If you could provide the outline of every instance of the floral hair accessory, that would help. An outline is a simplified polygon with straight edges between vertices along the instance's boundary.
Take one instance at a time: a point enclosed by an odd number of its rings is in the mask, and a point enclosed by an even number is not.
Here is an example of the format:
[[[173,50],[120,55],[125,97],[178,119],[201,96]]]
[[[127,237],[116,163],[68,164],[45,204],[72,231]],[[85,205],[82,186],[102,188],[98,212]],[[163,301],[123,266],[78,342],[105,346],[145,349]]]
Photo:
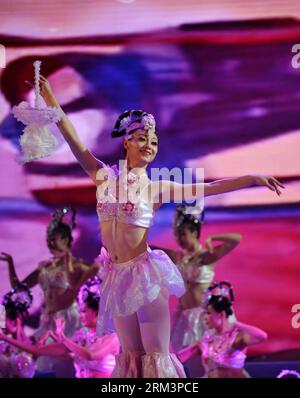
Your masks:
[[[47,230],[47,242],[49,247],[51,247],[51,241],[57,230],[60,225],[64,224],[69,226],[71,231],[75,228],[76,224],[76,210],[72,207],[64,207],[66,208],[57,209],[53,212],[51,221],[48,225]]]
[[[15,310],[16,312],[21,313],[26,312],[30,307],[32,303],[33,299],[32,293],[31,292],[27,285],[23,283],[21,283],[16,287],[6,294],[4,296],[1,303],[5,308],[10,308]]]
[[[125,136],[129,139],[131,138],[130,134],[135,130],[142,129],[149,133],[152,132],[157,134],[156,128],[156,124],[155,119],[153,115],[143,111],[139,110],[129,110],[131,111],[126,111],[118,118],[111,136],[116,137]]]
[[[234,300],[234,296],[232,286],[229,282],[225,281],[220,281],[222,282],[216,282],[212,283],[210,287],[207,289],[203,302],[203,306],[205,307],[207,306],[209,301],[212,296],[216,296],[219,297],[220,302],[223,298],[229,299],[227,300],[232,304]]]
[[[173,227],[175,231],[179,228],[186,222],[192,222],[195,224],[203,224],[204,220],[204,209],[199,206],[189,206],[182,204],[177,204],[176,206],[176,210],[173,225]]]
[[[77,296],[78,304],[82,304],[89,298],[99,301],[100,299],[100,289],[101,279],[97,276],[94,277],[89,279],[88,279],[86,283],[82,285]]]

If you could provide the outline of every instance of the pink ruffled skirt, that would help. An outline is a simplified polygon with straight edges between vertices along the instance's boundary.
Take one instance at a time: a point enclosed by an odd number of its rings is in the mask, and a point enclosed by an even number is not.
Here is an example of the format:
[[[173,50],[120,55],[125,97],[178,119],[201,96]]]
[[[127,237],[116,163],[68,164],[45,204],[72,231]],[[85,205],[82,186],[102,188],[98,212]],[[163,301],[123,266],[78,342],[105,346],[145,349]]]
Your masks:
[[[143,306],[152,302],[159,296],[161,289],[166,288],[170,295],[181,296],[185,293],[185,288],[183,279],[177,267],[171,260],[163,250],[152,250],[149,248],[144,252],[136,257],[126,262],[120,263],[113,263],[104,247],[102,247],[100,257],[101,264],[100,269],[100,278],[102,278],[99,314],[97,328],[97,334],[102,335],[106,333],[114,332],[113,317],[128,316],[138,311]]]

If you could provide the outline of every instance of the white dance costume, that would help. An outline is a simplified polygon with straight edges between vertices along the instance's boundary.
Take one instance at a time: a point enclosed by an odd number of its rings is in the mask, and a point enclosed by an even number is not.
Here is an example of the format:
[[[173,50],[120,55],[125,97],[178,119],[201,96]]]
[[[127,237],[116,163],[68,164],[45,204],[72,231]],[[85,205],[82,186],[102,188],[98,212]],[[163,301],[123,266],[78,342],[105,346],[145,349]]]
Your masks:
[[[55,321],[58,318],[62,319],[65,323],[65,327],[64,331],[67,337],[71,337],[81,326],[79,313],[77,303],[74,301],[68,308],[51,313],[47,312],[47,308],[44,308],[41,314],[39,327],[35,334],[35,338],[38,339],[42,338],[47,332],[56,330]],[[68,289],[70,287],[65,270],[53,264],[41,269],[39,275],[39,283],[44,293],[45,293],[50,289]],[[73,377],[73,365],[71,360],[60,360],[53,358],[43,356],[37,359],[37,368],[39,372],[55,372],[57,377]],[[53,342],[51,339],[49,343]]]
[[[182,308],[179,303],[174,312],[171,339],[173,350],[176,352],[201,340],[201,338],[205,330],[202,319],[203,315],[203,309],[201,305],[187,309]],[[214,278],[215,273],[209,265],[200,265],[199,255],[194,260],[189,262],[186,266],[182,261],[177,264],[185,283],[200,284],[211,284]]]
[[[31,354],[22,351],[11,344],[5,341],[0,340],[0,378],[33,378],[35,373],[35,362]]]
[[[185,289],[182,277],[176,266],[162,250],[153,250],[149,249],[130,260],[122,263],[113,263],[106,250],[102,247],[100,258],[102,262],[100,276],[103,281],[101,288],[101,295],[98,324],[98,333],[110,332],[113,328],[111,320],[116,317],[127,317],[142,310],[144,306],[154,302],[159,296],[162,290],[179,297],[184,294]],[[113,224],[113,232],[117,222],[149,228],[153,220],[154,212],[150,203],[143,199],[138,184],[139,178],[132,173],[119,173],[116,167],[106,167],[106,181],[97,188],[97,212],[100,222],[111,220]],[[167,353],[153,353],[145,356],[142,360],[144,367],[148,369],[142,377],[185,377],[182,366],[174,355]],[[116,377],[136,377],[132,355],[127,352],[117,358],[117,365],[115,373]],[[124,174],[127,179],[128,190],[126,203],[119,203],[112,191],[117,178],[124,178]],[[130,372],[126,373],[125,368],[131,368]]]

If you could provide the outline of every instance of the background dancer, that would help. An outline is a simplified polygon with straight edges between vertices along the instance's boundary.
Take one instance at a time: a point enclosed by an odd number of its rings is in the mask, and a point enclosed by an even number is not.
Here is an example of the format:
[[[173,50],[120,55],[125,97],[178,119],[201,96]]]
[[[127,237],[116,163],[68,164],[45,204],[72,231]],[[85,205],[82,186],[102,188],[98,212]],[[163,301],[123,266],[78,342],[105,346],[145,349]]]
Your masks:
[[[56,318],[56,332],[50,332],[50,336],[57,342],[50,344],[31,344],[1,335],[0,339],[2,338],[19,348],[19,349],[24,350],[37,357],[41,356],[48,356],[62,360],[66,358],[71,358],[76,371],[75,378],[107,378],[111,376],[115,366],[115,357],[119,352],[120,345],[116,334],[109,334],[99,338],[96,334],[96,326],[100,300],[99,291],[100,280],[97,276],[88,281],[80,290],[77,303],[80,313],[80,319],[83,327],[79,330],[70,338],[65,335],[64,330],[65,324],[62,318]]]
[[[249,346],[261,343],[267,339],[267,334],[259,328],[236,321],[235,323],[230,322],[228,318],[233,314],[232,306],[234,297],[231,285],[225,281],[218,284],[214,284],[207,298],[206,309],[204,315],[204,321],[208,330],[206,331],[199,342],[178,352],[178,358],[184,363],[200,351],[202,359],[202,363],[205,369],[205,377],[212,378],[248,378],[250,377],[244,368],[244,364],[247,356],[246,351]]]
[[[5,328],[3,332],[0,331],[0,378],[32,378],[35,373],[35,361],[33,356],[21,350],[9,343],[10,338],[19,342],[29,344],[30,340],[25,334],[23,326],[24,321],[28,316],[28,310],[32,303],[32,296],[31,292],[25,284],[20,284],[15,288],[13,289],[3,297],[2,302],[5,309],[6,320],[5,324]]]
[[[94,275],[98,272],[98,268],[95,264],[91,265],[87,264],[81,259],[73,257],[71,251],[73,238],[72,231],[75,226],[75,218],[76,214],[74,209],[63,208],[55,211],[52,216],[52,220],[49,224],[47,230],[47,245],[52,256],[49,260],[43,261],[38,265],[38,268],[25,278],[23,282],[31,288],[38,284],[41,286],[44,296],[44,304],[41,315],[39,328],[35,333],[36,339],[41,339],[51,330],[55,330],[55,321],[56,317],[62,318],[65,323],[65,332],[67,336],[72,336],[75,331],[79,329],[80,325],[79,313],[76,304],[76,296],[81,285],[90,277]],[[67,377],[72,375],[73,367],[71,361],[63,363],[47,358],[40,358],[37,362],[37,369],[41,372],[55,371],[58,377]],[[17,286],[20,282],[17,275],[12,256],[6,253],[2,253],[0,260],[7,262],[9,271],[10,282],[13,287]],[[63,221],[71,212],[71,221],[69,224]]]
[[[173,261],[177,264],[185,282],[186,293],[179,299],[179,303],[174,313],[171,337],[172,348],[177,351],[200,340],[204,331],[202,316],[203,310],[202,306],[206,291],[214,279],[215,273],[216,262],[231,252],[241,242],[241,235],[237,233],[232,233],[210,236],[206,239],[204,248],[199,242],[204,218],[204,209],[199,213],[199,208],[183,205],[177,205],[174,220],[174,234],[181,250],[176,250],[164,249]],[[213,247],[213,242],[221,243]]]

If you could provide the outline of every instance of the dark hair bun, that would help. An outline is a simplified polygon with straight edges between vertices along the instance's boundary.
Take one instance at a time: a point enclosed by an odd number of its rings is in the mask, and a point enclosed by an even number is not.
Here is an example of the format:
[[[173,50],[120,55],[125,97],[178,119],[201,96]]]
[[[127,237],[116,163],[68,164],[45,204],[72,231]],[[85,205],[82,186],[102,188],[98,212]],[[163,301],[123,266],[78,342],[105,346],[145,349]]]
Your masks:
[[[211,305],[216,312],[220,313],[224,311],[226,312],[226,315],[227,317],[233,314],[232,307],[232,302],[226,297],[218,295],[212,295],[209,300],[207,305]]]

